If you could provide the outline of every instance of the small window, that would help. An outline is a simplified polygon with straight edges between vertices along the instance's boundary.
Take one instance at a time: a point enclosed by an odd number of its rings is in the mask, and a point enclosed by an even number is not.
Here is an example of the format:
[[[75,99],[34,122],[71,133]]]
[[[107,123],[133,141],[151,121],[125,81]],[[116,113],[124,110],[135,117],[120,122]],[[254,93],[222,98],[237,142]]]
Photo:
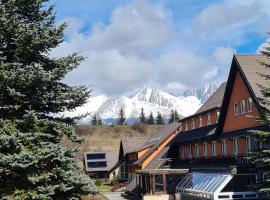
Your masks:
[[[247,112],[252,112],[252,98],[248,98],[247,101]]]
[[[238,154],[238,143],[237,138],[233,138],[233,150],[234,154]]]
[[[204,143],[203,146],[204,153],[204,157],[207,157],[207,153],[208,155],[207,150],[207,143]]]
[[[246,147],[246,153],[248,154],[251,150],[251,140],[248,136],[245,141]]]
[[[186,122],[186,127],[185,129],[187,132],[188,128],[188,122]]]
[[[192,117],[191,121],[191,125],[192,127],[190,128],[194,129],[195,128],[194,119]]]
[[[192,145],[189,145],[189,158],[192,158]]]
[[[227,140],[223,140],[222,143],[222,155],[227,155],[226,141]]]
[[[207,115],[207,125],[211,125],[211,116],[209,112]]]
[[[240,112],[241,114],[245,114],[246,111],[245,106],[245,100],[241,100],[240,105]]]
[[[220,111],[216,111],[216,122],[217,124],[219,119],[220,113]]]
[[[198,157],[199,155],[199,148],[198,144],[195,144],[195,157]]]
[[[234,102],[234,116],[238,116],[239,114],[238,110],[239,110],[237,101],[235,104]]]
[[[184,146],[180,146],[179,151],[180,158],[184,158],[185,157],[184,150]]]
[[[216,142],[214,140],[212,143],[212,156],[216,156]]]
[[[202,116],[199,116],[199,127],[202,127]]]

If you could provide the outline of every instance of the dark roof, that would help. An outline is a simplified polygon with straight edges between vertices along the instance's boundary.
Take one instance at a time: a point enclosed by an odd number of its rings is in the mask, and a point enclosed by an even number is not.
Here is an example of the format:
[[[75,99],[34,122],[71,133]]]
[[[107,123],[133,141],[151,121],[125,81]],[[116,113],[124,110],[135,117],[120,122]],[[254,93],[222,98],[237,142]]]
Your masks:
[[[226,81],[219,86],[219,87],[208,99],[197,111],[195,114],[199,114],[207,111],[212,109],[221,107],[224,94],[226,86]]]
[[[133,152],[135,148],[142,146],[148,138],[149,137],[125,137],[121,139],[121,143],[123,148],[123,152],[125,156],[128,153]]]
[[[192,130],[179,133],[171,142],[171,144],[176,142],[179,143],[190,141],[191,142],[193,140],[204,139],[208,137],[213,136],[213,135],[215,131],[216,125],[210,125],[205,127],[197,128]]]
[[[162,164],[164,164],[164,162],[165,162],[169,159],[166,159],[166,155],[168,151],[169,147],[164,147],[150,162],[144,169],[148,170],[151,169],[159,169]]]
[[[263,126],[251,127],[250,128],[240,129],[232,131],[226,132],[225,134],[221,134],[216,138],[214,139],[218,140],[222,140],[221,139],[237,137],[246,136],[251,135],[253,131],[269,131],[270,129],[270,127],[266,125]]]
[[[143,162],[159,145],[163,143],[163,141],[167,139],[170,135],[180,127],[181,123],[175,122],[170,124],[162,126],[159,130],[142,145],[142,147],[146,147],[144,146],[151,144],[151,148],[140,158],[133,164],[141,164],[141,162]]]
[[[265,74],[269,74],[270,70],[265,68],[261,66],[260,62],[264,62],[268,64],[270,64],[269,58],[263,55],[235,55],[236,58],[239,64],[239,66],[244,74],[253,91],[257,98],[258,97],[262,97],[262,95],[260,91],[260,89],[257,84],[261,84],[265,86],[270,87],[270,80],[266,80],[262,77],[258,75],[258,73]]]
[[[85,168],[87,172],[91,172],[104,171],[110,171],[115,165],[118,161],[118,151],[114,151],[112,152],[84,152],[85,160]],[[86,155],[89,153],[105,153],[105,159],[95,160],[88,160],[89,162],[102,161],[106,161],[107,165],[107,167],[95,168],[88,168],[87,166],[87,162]]]

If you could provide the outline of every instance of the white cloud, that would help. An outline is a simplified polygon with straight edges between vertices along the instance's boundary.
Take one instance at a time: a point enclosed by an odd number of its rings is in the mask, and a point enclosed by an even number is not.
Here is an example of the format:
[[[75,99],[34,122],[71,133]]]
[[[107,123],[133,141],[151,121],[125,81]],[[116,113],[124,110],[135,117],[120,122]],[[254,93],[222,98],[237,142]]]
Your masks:
[[[81,33],[80,30],[84,25],[81,20],[73,19],[67,19],[70,23],[70,28],[66,31],[67,39],[64,43],[52,52],[52,56],[61,56],[73,52],[81,52],[87,59],[82,65],[68,76],[66,81],[73,84],[84,84],[89,85],[95,90],[110,95],[117,95],[129,92],[144,85],[151,84],[157,87],[163,88],[171,92],[179,93],[185,89],[193,87],[198,87],[208,82],[214,82],[219,83],[226,80],[232,57],[234,50],[230,44],[234,42],[241,43],[244,38],[245,32],[241,29],[252,30],[252,25],[265,14],[258,14],[254,10],[254,6],[260,8],[263,12],[261,4],[256,3],[257,1],[247,3],[240,1],[234,4],[232,0],[209,6],[197,16],[188,31],[185,29],[176,34],[176,30],[173,26],[171,12],[159,5],[154,5],[145,0],[136,0],[131,3],[116,8],[112,13],[109,24],[102,24],[96,23],[90,30],[85,33]],[[224,45],[224,41],[230,41],[228,45]],[[176,47],[172,51],[168,46]]]

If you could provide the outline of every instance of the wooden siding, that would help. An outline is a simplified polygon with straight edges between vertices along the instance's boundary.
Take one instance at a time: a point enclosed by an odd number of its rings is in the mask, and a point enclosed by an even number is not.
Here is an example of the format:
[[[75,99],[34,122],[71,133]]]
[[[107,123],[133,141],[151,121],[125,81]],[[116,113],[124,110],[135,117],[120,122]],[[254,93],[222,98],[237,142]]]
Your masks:
[[[246,115],[259,116],[259,114],[258,110],[255,105],[253,101],[252,106],[252,112],[248,113],[245,114],[247,115],[240,114],[240,102],[241,100],[245,100],[246,104],[246,112],[247,110],[247,99],[251,97],[250,96],[249,92],[239,72],[237,72],[233,85],[232,93],[230,99],[226,117],[223,129],[223,132],[226,132],[234,130],[252,127],[257,125],[257,123],[253,120],[247,117]],[[238,110],[239,115],[235,116],[233,111],[235,102],[238,102]]]
[[[150,148],[151,147],[147,148],[138,152],[138,158],[141,158]]]

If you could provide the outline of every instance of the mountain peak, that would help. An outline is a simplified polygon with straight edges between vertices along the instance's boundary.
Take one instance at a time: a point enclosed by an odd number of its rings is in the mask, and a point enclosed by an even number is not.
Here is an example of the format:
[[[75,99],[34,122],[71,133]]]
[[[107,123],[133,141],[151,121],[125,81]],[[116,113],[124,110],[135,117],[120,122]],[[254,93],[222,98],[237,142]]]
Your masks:
[[[195,96],[199,99],[200,99],[203,104],[213,93],[217,88],[217,85],[216,85],[212,83],[207,83],[204,85],[205,86],[198,89],[192,89],[184,91],[183,95],[184,97],[191,96]]]

